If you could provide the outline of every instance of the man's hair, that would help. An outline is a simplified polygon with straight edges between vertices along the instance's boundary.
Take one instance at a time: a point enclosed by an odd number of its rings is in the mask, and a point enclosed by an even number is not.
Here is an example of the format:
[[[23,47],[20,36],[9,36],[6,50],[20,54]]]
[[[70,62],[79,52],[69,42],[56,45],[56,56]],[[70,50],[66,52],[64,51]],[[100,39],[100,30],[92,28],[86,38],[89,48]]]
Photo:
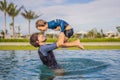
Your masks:
[[[36,29],[40,24],[42,26],[46,24],[47,22],[44,20],[40,19],[36,21]],[[38,25],[38,23],[39,23],[39,24]]]
[[[35,33],[31,35],[30,38],[30,44],[35,47],[39,47],[40,45],[35,41],[38,41],[38,37],[39,33]]]

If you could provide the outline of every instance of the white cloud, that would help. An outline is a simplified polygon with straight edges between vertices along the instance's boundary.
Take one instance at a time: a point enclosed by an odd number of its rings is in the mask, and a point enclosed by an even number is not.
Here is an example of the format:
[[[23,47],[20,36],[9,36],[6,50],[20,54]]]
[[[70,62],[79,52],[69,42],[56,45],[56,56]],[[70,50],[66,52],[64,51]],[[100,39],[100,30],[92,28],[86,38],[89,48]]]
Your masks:
[[[57,4],[62,3],[66,0],[47,0],[47,1],[55,3],[59,3]]]
[[[77,4],[63,5],[65,6],[61,5],[58,5],[46,7],[41,10],[45,13],[45,18],[47,17],[48,20],[57,18],[61,18],[69,21],[69,23],[76,26],[79,25],[85,26],[94,25],[99,27],[100,26],[102,27],[100,28],[105,28],[106,26],[106,30],[108,28],[112,28],[110,29],[114,28],[110,26],[120,25],[120,14],[119,16],[120,12],[120,4],[119,6],[120,0],[94,0],[96,1],[86,4]]]
[[[58,18],[63,19],[70,23],[75,29],[76,30],[89,30],[95,27],[105,29],[106,31],[109,30],[115,30],[115,27],[119,25],[120,25],[120,4],[119,6],[120,0],[95,0],[89,3],[79,4],[81,3],[72,4],[66,3],[65,4],[65,0],[37,0],[39,1],[31,0],[9,0],[12,1],[18,5],[20,6],[24,4],[27,9],[30,9],[38,13],[43,13],[43,15],[39,18],[42,18],[49,21],[50,20]],[[34,23],[32,23],[31,26],[31,28],[35,28],[34,25]],[[23,18],[20,19],[23,21],[25,21],[21,19]],[[64,5],[61,4],[63,4],[64,2]]]

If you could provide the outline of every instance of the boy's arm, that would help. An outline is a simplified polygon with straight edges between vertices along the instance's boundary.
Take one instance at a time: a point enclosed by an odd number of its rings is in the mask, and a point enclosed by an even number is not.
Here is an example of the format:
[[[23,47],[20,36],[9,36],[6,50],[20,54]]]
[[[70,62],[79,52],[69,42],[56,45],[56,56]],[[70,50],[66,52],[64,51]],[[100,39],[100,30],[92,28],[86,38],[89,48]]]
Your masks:
[[[64,29],[65,25],[64,27],[65,23],[65,22],[59,19],[56,19],[55,22],[59,24],[61,32],[64,32],[65,31],[65,27]]]
[[[63,21],[62,20],[60,24],[61,32],[64,32],[65,31],[64,26],[65,25]]]

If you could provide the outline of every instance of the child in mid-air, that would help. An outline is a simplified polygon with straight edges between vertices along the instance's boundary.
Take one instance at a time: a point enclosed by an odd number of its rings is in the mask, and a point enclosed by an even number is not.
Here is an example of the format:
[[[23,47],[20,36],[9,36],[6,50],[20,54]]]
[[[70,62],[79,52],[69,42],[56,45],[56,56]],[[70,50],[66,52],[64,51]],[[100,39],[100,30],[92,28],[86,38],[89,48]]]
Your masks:
[[[69,44],[64,44],[65,43],[67,42],[69,38],[73,35],[74,32],[72,27],[65,21],[60,19],[57,19],[47,22],[43,20],[38,20],[36,23],[36,27],[38,30],[45,31],[48,29],[52,29],[57,30],[63,32],[65,36],[64,39],[64,43],[63,44],[63,45],[61,46],[65,47],[70,45],[70,44],[68,45]],[[79,48],[84,49],[84,46],[79,42],[80,43],[75,45],[79,45]],[[78,38],[78,40],[79,40],[79,39]],[[72,45],[72,42],[71,44]]]

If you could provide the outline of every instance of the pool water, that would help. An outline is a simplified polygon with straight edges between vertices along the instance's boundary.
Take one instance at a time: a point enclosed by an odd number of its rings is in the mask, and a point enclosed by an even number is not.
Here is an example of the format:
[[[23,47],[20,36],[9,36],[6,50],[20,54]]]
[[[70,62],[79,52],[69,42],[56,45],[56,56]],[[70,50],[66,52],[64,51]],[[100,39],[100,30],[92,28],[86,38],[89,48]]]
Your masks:
[[[59,64],[64,70],[64,74],[62,75],[58,75],[53,72],[53,71],[44,65],[42,63],[40,59],[39,58],[37,51],[30,51],[26,50],[24,51],[20,50],[22,51],[0,51],[0,80],[120,80],[120,50],[84,50],[86,51],[78,50],[55,50],[54,52],[56,59]]]

